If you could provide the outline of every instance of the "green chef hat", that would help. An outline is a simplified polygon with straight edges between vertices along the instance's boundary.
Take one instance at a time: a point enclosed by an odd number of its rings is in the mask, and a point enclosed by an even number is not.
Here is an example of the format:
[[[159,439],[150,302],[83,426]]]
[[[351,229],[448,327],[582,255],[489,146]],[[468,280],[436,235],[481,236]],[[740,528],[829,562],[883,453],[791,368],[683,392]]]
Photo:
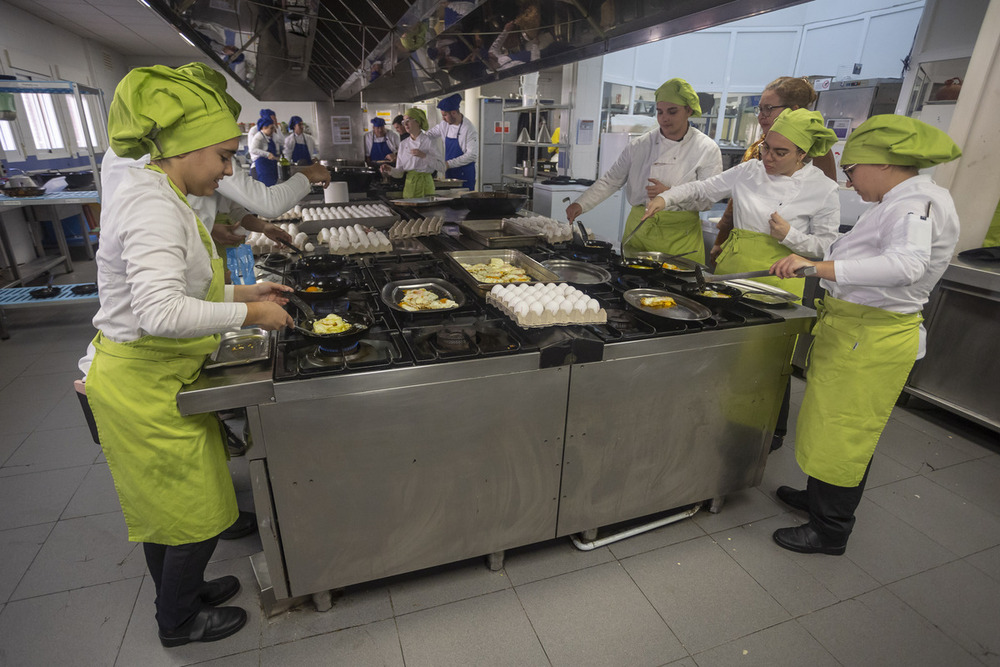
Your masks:
[[[945,132],[916,119],[892,114],[873,116],[856,128],[847,140],[841,159],[841,164],[888,164],[924,168],[956,159],[961,156],[961,150]]]
[[[196,79],[200,79],[220,92],[226,104],[234,118],[238,118],[242,107],[237,101],[226,92],[227,88],[227,80],[221,73],[205,64],[200,62],[193,62],[177,68],[177,71],[187,74]]]
[[[228,95],[200,75],[195,77],[191,72],[158,66],[132,69],[118,85],[109,108],[108,133],[111,147],[118,156],[137,159],[148,153],[152,159],[171,157],[226,141],[241,134],[227,100]]]
[[[796,110],[788,109],[783,110],[773,124],[769,131],[780,134],[804,151],[811,157],[825,155],[838,139],[834,131],[826,127],[821,112],[801,108]]]
[[[422,130],[427,130],[429,126],[426,115],[422,110],[415,108],[409,108],[403,113],[409,118],[418,122]]]
[[[678,78],[673,78],[662,84],[655,92],[655,102],[665,102],[682,106],[689,106],[692,110],[692,116],[696,117],[700,117],[702,113],[697,93],[689,83],[682,79]]]

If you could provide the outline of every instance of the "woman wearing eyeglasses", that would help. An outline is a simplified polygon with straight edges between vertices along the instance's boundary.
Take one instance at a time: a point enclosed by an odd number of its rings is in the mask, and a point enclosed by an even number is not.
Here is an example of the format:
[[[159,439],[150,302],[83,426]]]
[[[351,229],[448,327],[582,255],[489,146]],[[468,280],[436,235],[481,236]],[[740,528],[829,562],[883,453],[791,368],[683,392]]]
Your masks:
[[[817,99],[817,95],[811,84],[806,79],[794,77],[779,77],[767,85],[760,98],[759,105],[754,109],[761,132],[761,137],[746,149],[742,162],[760,159],[760,147],[774,122],[783,110],[790,109],[808,108]],[[710,254],[711,259],[716,260],[733,227],[733,203],[730,202],[717,225],[719,231]],[[836,163],[832,151],[828,150],[825,154],[814,157],[811,163],[836,183]]]
[[[838,239],[818,263],[793,254],[775,263],[771,270],[776,276],[789,276],[802,267],[814,267],[827,294],[817,305],[818,319],[815,329],[806,391],[798,419],[795,451],[798,464],[809,477],[805,491],[780,486],[776,496],[789,506],[809,514],[809,523],[777,530],[772,537],[783,548],[802,553],[843,554],[855,522],[854,513],[862,496],[875,447],[915,360],[921,357],[925,348],[921,309],[949,264],[959,236],[959,221],[950,193],[917,170],[957,159],[962,152],[944,132],[915,119],[888,114],[875,116],[861,124],[848,138],[841,161],[849,182],[864,200],[875,204],[860,216],[852,230]]]

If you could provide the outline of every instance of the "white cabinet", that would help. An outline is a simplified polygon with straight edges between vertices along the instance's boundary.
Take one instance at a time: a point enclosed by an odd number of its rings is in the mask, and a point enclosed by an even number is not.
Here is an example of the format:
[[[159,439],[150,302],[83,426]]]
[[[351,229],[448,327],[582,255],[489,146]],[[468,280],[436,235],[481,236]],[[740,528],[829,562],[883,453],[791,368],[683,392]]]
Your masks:
[[[619,190],[595,207],[577,218],[599,239],[616,244],[620,241],[625,219],[624,194]],[[533,213],[561,221],[567,221],[565,209],[584,192],[588,186],[576,184],[560,185],[548,185],[541,182],[534,185]]]

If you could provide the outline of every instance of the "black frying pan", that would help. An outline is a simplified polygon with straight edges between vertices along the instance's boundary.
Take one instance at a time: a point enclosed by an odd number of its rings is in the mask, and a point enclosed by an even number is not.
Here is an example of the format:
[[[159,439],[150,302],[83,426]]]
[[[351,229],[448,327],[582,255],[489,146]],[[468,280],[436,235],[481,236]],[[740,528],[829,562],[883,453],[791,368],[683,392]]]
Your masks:
[[[321,272],[330,272],[340,270],[344,265],[346,261],[344,255],[323,254],[304,256],[293,264],[292,269],[296,271]]]
[[[333,276],[331,277],[319,278],[306,280],[295,286],[295,294],[308,303],[337,297],[346,293],[349,287],[349,282],[341,276]]]
[[[313,324],[319,319],[311,307],[294,294],[290,294],[287,299],[303,313],[305,319],[297,319],[293,328],[299,333],[308,339],[327,347],[343,348],[352,345],[366,333],[373,323],[372,319],[366,314],[348,312],[341,315],[346,322],[351,325],[350,329],[339,333],[321,334],[313,332]]]

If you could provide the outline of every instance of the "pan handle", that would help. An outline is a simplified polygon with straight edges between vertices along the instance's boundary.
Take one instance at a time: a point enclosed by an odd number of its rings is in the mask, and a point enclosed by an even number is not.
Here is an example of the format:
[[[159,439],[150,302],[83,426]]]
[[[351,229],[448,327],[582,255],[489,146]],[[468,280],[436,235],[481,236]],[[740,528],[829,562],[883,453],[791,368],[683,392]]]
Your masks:
[[[316,320],[316,314],[310,306],[295,293],[285,293],[289,301],[305,315],[308,320]]]

